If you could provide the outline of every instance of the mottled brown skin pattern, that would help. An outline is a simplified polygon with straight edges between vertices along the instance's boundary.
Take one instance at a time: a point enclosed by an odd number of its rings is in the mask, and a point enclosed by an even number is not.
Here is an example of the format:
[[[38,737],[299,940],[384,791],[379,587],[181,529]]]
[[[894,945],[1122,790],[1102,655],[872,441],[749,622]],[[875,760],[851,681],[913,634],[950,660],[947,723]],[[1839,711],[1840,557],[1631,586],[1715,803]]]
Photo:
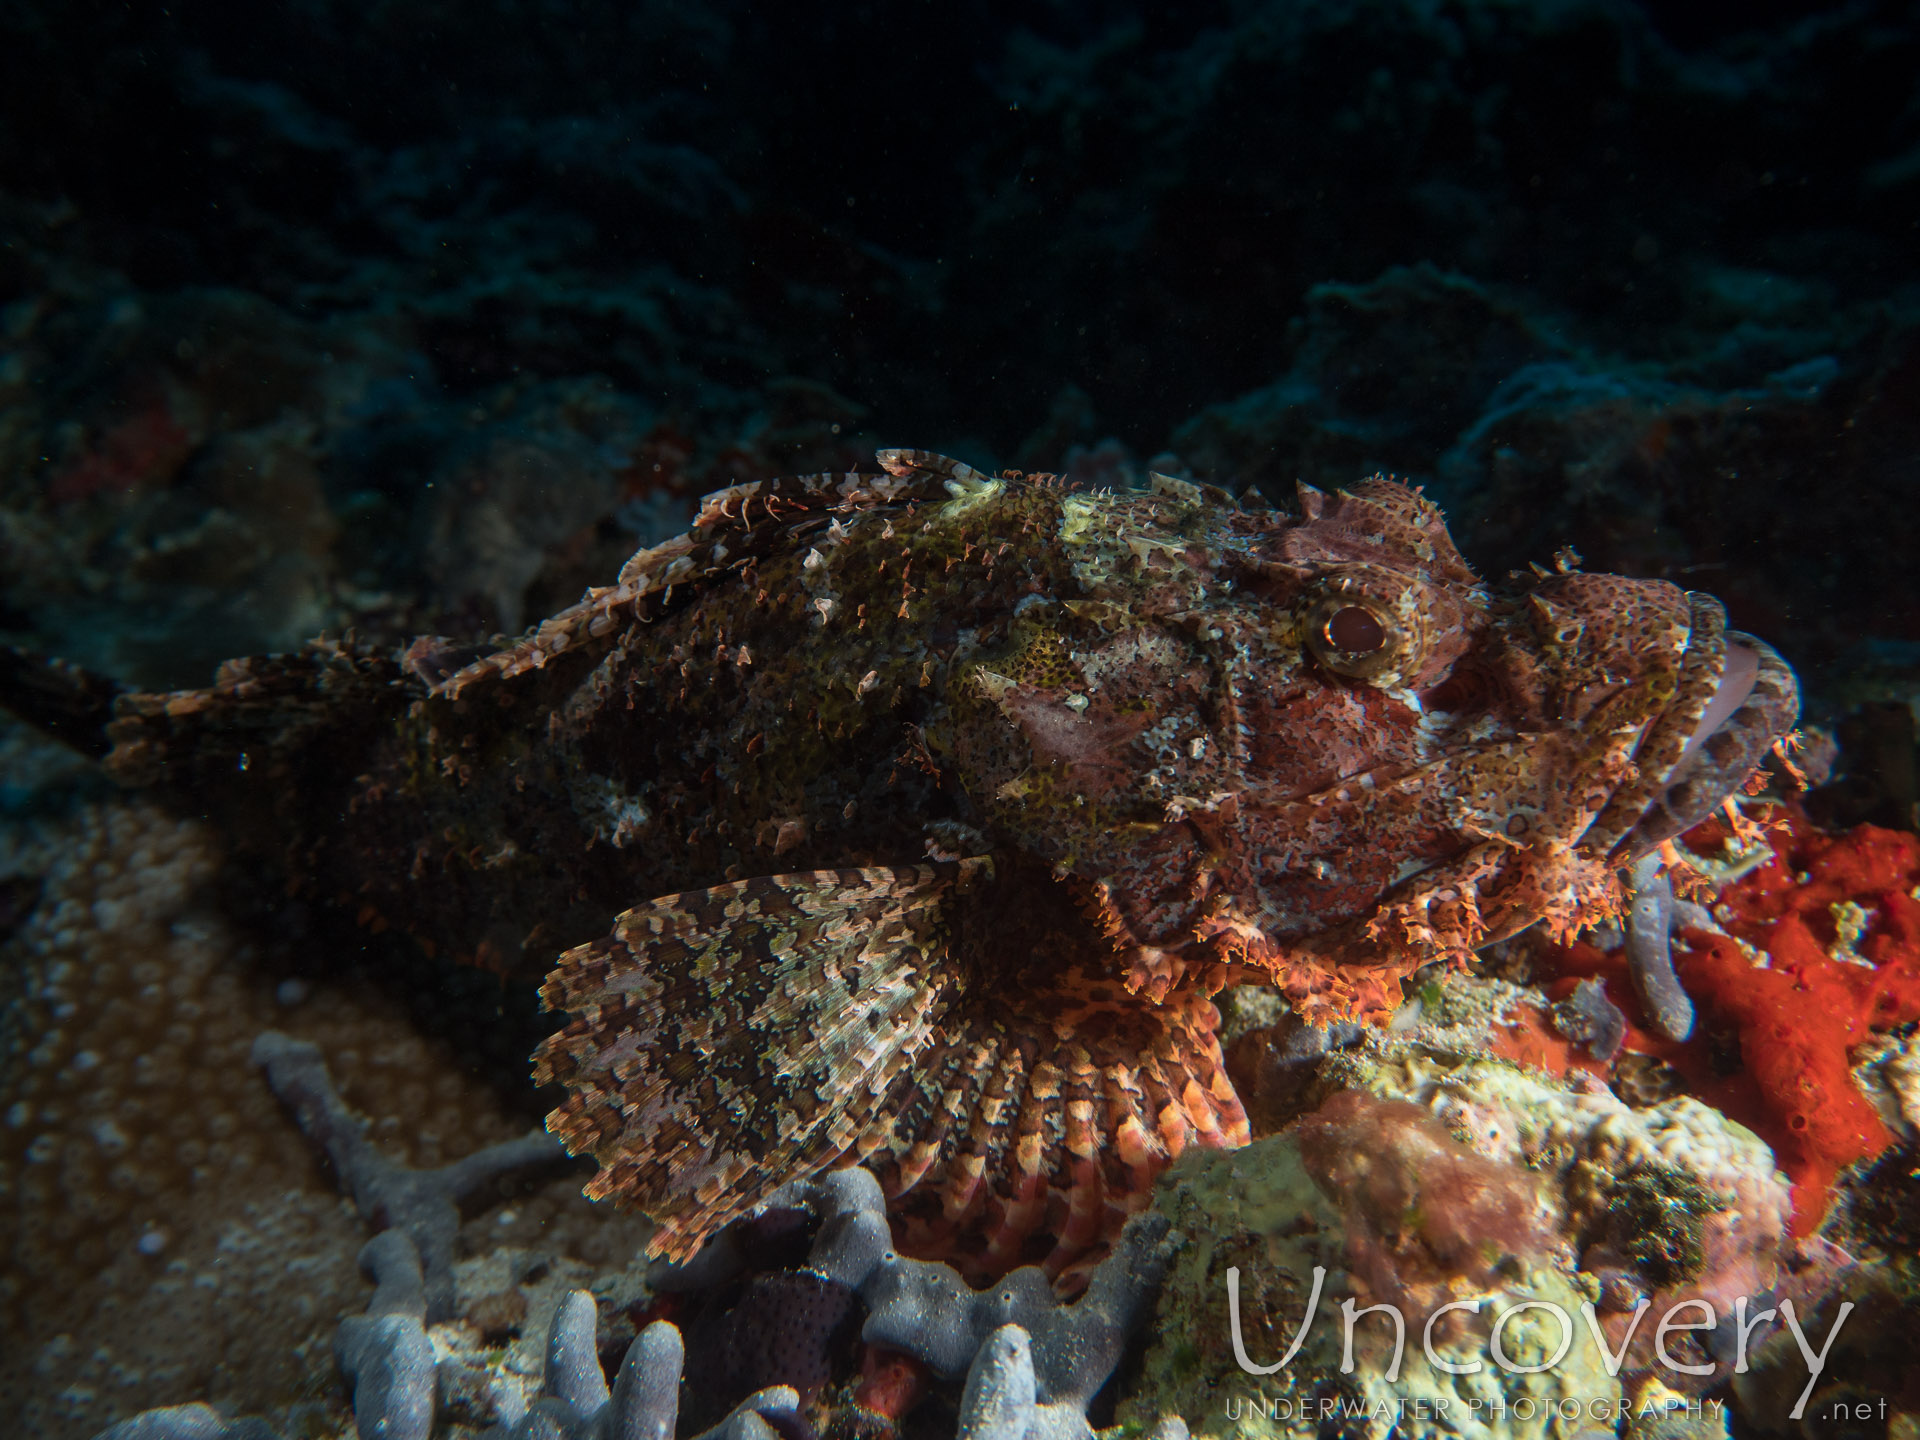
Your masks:
[[[1721,665],[1719,606],[1665,584],[1555,571],[1515,595],[1492,596],[1461,561],[1432,505],[1383,479],[1280,515],[1174,480],[1150,494],[1075,494],[1046,481],[994,480],[922,452],[885,452],[887,474],[776,481],[710,496],[691,535],[635,557],[618,581],[500,651],[470,661],[423,641],[402,662],[336,646],[228,667],[212,691],[124,701],[109,764],[129,779],[179,784],[313,889],[441,949],[512,974],[553,970],[542,997],[572,1018],[536,1055],[536,1077],[568,1088],[548,1126],[603,1167],[588,1190],[636,1205],[661,1222],[655,1250],[680,1258],[787,1180],[860,1159],[883,1175],[902,1245],[996,1273],[1029,1258],[1065,1270],[1145,1202],[1156,1172],[1186,1146],[1243,1143],[1247,1122],[1220,1061],[1212,996],[1228,980],[1269,979],[1311,1020],[1390,1014],[1403,976],[1542,918],[1563,927],[1618,906],[1614,872],[1710,696]],[[1772,711],[1745,721],[1765,741],[1782,726]],[[1686,804],[1713,801],[1695,774]]]

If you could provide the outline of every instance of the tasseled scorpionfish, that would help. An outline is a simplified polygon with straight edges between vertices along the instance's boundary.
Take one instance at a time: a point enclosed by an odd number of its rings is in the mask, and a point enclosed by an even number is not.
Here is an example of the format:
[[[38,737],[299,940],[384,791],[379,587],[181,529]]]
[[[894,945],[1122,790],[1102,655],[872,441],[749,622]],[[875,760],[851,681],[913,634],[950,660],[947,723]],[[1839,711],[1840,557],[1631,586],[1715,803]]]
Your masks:
[[[1728,630],[1718,601],[1662,582],[1544,569],[1509,594],[1480,583],[1421,494],[1380,478],[1331,496],[1303,486],[1295,514],[1160,476],[1151,492],[1080,493],[1046,478],[992,478],[924,451],[882,451],[880,472],[743,484],[707,497],[689,534],[635,555],[615,582],[491,654],[423,639],[400,657],[340,643],[225,665],[210,690],[117,698],[106,764],[125,781],[172,789],[315,893],[409,930],[424,944],[506,972],[551,969],[541,997],[571,1018],[537,1049],[535,1078],[566,1087],[548,1128],[602,1167],[587,1188],[656,1219],[655,1253],[680,1258],[796,1176],[860,1161],[883,1177],[903,1246],[1000,1270],[1029,1257],[1063,1267],[1145,1202],[1155,1175],[1187,1146],[1243,1144],[1248,1123],[1221,1060],[1213,995],[1226,983],[1270,982],[1310,1021],[1390,1015],[1406,976],[1542,921],[1561,930],[1617,911],[1619,869],[1722,804],[1797,716],[1793,673],[1765,643]]]

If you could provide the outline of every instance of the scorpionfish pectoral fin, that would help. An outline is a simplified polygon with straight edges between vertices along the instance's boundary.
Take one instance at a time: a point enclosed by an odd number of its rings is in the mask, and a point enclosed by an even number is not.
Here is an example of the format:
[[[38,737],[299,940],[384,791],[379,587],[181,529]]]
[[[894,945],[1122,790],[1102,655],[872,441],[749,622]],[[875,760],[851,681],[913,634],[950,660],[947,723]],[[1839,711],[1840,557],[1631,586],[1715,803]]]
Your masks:
[[[835,870],[760,877],[663,897],[620,916],[609,936],[566,952],[540,991],[547,1008],[569,1010],[574,1018],[535,1051],[535,1080],[565,1084],[569,1097],[548,1116],[548,1128],[575,1154],[590,1153],[602,1164],[586,1193],[631,1205],[661,1223],[650,1250],[671,1259],[687,1259],[713,1233],[789,1181],[811,1173],[846,1153],[877,1116],[898,1074],[929,1041],[958,987],[944,957],[943,899],[971,883],[986,861]]]
[[[610,936],[566,953],[541,993],[574,1018],[536,1052],[536,1080],[561,1082],[571,1092],[547,1123],[569,1148],[602,1164],[586,1193],[634,1206],[660,1223],[651,1252],[678,1261],[788,1182],[837,1164],[866,1163],[881,1177],[902,1247],[990,1278],[1035,1258],[1057,1274],[1112,1239],[1127,1214],[1148,1204],[1155,1176],[1187,1146],[1246,1143],[1248,1122],[1221,1063],[1217,1009],[1198,985],[1184,985],[1154,1004],[1127,991],[1108,949],[1054,885],[1006,887],[983,860],[760,877],[661,899],[621,916]]]

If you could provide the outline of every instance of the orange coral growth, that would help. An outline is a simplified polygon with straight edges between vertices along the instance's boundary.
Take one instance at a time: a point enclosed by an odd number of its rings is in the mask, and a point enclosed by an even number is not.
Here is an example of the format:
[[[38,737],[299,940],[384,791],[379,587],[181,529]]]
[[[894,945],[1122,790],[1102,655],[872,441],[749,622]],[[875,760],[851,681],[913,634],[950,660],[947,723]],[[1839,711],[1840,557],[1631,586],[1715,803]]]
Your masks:
[[[1688,1090],[1763,1136],[1794,1183],[1795,1231],[1808,1234],[1823,1217],[1829,1188],[1840,1169],[1884,1152],[1892,1138],[1851,1075],[1851,1051],[1874,1033],[1920,1016],[1920,838],[1864,824],[1844,833],[1822,832],[1793,807],[1775,807],[1764,818],[1776,856],[1719,893],[1714,912],[1729,936],[1689,930],[1675,943],[1676,972],[1705,1017],[1691,1041],[1677,1045],[1647,1031],[1621,952],[1605,953],[1586,943],[1537,947],[1560,974],[1547,991],[1557,999],[1580,978],[1598,975],[1630,1021],[1625,1049],[1665,1060],[1684,1075]],[[1730,831],[1717,819],[1690,830],[1684,842],[1695,854],[1714,855]],[[1563,1071],[1541,1045],[1515,1035],[1516,1057]],[[1729,1031],[1738,1038],[1740,1067],[1730,1075],[1713,1048]]]
[[[1503,1059],[1560,1077],[1577,1070],[1604,1077],[1608,1066],[1556,1029],[1550,1016],[1537,1005],[1517,1004],[1512,1007],[1502,1024],[1495,1027],[1489,1043],[1490,1052]]]
[[[1722,893],[1722,922],[1733,936],[1767,957],[1763,967],[1731,938],[1689,931],[1677,970],[1690,994],[1738,1031],[1743,1063],[1774,1121],[1767,1136],[1795,1185],[1796,1227],[1804,1232],[1818,1221],[1826,1191],[1841,1167],[1881,1154],[1892,1138],[1850,1074],[1850,1051],[1876,1031],[1920,1017],[1920,903],[1912,893],[1920,879],[1920,839],[1865,824],[1841,835],[1822,833],[1796,812],[1785,812],[1785,825],[1775,830],[1776,857]],[[1704,826],[1695,834],[1705,847],[1719,838]]]

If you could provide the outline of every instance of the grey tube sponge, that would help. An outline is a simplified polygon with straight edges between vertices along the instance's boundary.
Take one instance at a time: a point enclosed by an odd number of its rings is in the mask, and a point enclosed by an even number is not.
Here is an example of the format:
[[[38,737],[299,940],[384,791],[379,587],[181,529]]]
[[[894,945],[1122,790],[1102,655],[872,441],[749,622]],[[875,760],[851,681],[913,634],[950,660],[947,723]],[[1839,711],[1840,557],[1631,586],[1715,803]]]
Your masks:
[[[365,1137],[365,1123],[342,1102],[317,1047],[275,1031],[264,1031],[253,1042],[252,1060],[264,1069],[270,1087],[291,1112],[305,1135],[325,1152],[341,1185],[364,1220],[377,1229],[393,1228],[406,1232],[418,1253],[424,1279],[428,1323],[451,1318],[453,1294],[451,1268],[460,1221],[458,1203],[500,1177],[523,1169],[569,1163],[558,1142],[542,1130],[488,1147],[434,1170],[412,1170],[379,1153]]]
[[[425,1440],[432,1430],[436,1396],[436,1359],[424,1327],[425,1293],[419,1256],[411,1239],[400,1230],[388,1230],[376,1236],[360,1250],[359,1263],[376,1285],[365,1314],[344,1319],[335,1333],[334,1350],[337,1363],[352,1392],[356,1431],[361,1440]],[[279,1440],[278,1433],[258,1418],[228,1421],[203,1403],[145,1411],[102,1432],[94,1440]]]
[[[361,1217],[380,1232],[359,1253],[359,1264],[377,1284],[365,1315],[344,1319],[334,1337],[335,1358],[352,1391],[357,1434],[364,1440],[423,1440],[431,1432],[435,1403],[435,1358],[425,1327],[452,1314],[452,1264],[460,1221],[459,1202],[500,1177],[523,1169],[569,1163],[557,1142],[541,1131],[481,1150],[435,1170],[413,1171],[382,1154],[366,1140],[365,1124],[341,1099],[317,1047],[272,1030],[256,1037],[251,1056],[309,1139],[324,1151]],[[276,1433],[260,1420],[225,1421],[204,1404],[144,1412],[102,1433],[98,1440],[268,1440]]]
[[[798,1417],[799,1394],[790,1387],[780,1386],[758,1391],[740,1403],[721,1423],[702,1433],[696,1440],[780,1440],[782,1429],[769,1422],[771,1417],[777,1417],[791,1430]]]
[[[683,1342],[677,1327],[661,1320],[646,1327],[628,1349],[612,1390],[610,1415],[604,1430],[604,1440],[672,1440],[678,1416],[679,1383],[684,1361]]]
[[[822,1278],[856,1290],[892,1248],[891,1232],[886,1218],[884,1193],[876,1176],[864,1169],[853,1166],[786,1186],[769,1197],[758,1213],[787,1208],[806,1210],[819,1219],[819,1228],[808,1254],[806,1269]],[[724,1229],[683,1265],[659,1261],[648,1270],[647,1283],[656,1293],[685,1293],[719,1288],[753,1268],[741,1241],[747,1226],[735,1225]]]
[[[1657,852],[1641,858],[1634,866],[1632,877],[1633,889],[1629,907],[1626,946],[1630,971],[1647,1017],[1661,1034],[1674,1041],[1684,1041],[1691,1035],[1695,1011],[1672,966],[1670,939],[1673,927],[1674,898],[1669,878],[1661,868],[1661,857]]]
[[[1086,1292],[1073,1304],[1060,1304],[1043,1270],[1021,1266],[987,1289],[975,1292],[948,1264],[906,1258],[893,1250],[880,1182],[864,1169],[847,1168],[787,1187],[768,1200],[769,1207],[794,1206],[812,1211],[820,1223],[804,1268],[856,1291],[869,1310],[861,1340],[912,1355],[945,1380],[973,1375],[993,1336],[1006,1335],[986,1362],[993,1375],[1032,1375],[1037,1415],[1045,1412],[1049,1433],[1065,1434],[1047,1407],[1063,1406],[1077,1418],[1117,1365],[1131,1330],[1158,1289],[1171,1256],[1167,1220],[1151,1213],[1130,1219],[1112,1253],[1094,1270]],[[656,1266],[648,1282],[662,1291],[702,1289],[735,1277],[747,1266],[734,1229],[727,1230],[684,1267]],[[1086,1432],[1086,1421],[1079,1417],[1076,1433]],[[1022,1346],[1025,1362],[1012,1356]]]
[[[821,1219],[821,1227],[809,1251],[807,1268],[825,1279],[857,1289],[892,1252],[892,1237],[886,1214],[884,1194],[877,1178],[869,1171],[858,1167],[833,1171],[818,1178],[809,1188],[809,1206]]]
[[[1006,1324],[993,1332],[975,1357],[959,1405],[958,1440],[1023,1440],[1034,1426],[1037,1406],[1036,1383],[1029,1333],[1017,1324]]]
[[[981,1346],[970,1369],[959,1407],[957,1440],[1092,1440],[1095,1434],[1085,1414],[1085,1401],[1076,1397],[1049,1403],[1040,1402],[1031,1338],[1021,1326],[1012,1323],[996,1329]],[[1157,1425],[1150,1440],[1187,1440],[1186,1427],[1176,1416]]]
[[[1642,857],[1633,867],[1625,943],[1630,972],[1643,1007],[1654,1028],[1669,1039],[1684,1041],[1691,1035],[1696,1011],[1678,978],[1672,962],[1671,937],[1682,930],[1692,929],[1718,934],[1725,933],[1709,911],[1701,905],[1674,897],[1670,876],[1661,867],[1661,857],[1656,853]]]
[[[542,1392],[583,1413],[597,1413],[611,1397],[597,1354],[597,1309],[590,1293],[580,1290],[570,1291],[557,1309],[550,1326],[546,1350]]]
[[[884,1197],[868,1172],[848,1169],[801,1187],[784,1198],[814,1207],[824,1217],[806,1266],[828,1280],[857,1287],[871,1308],[863,1339],[910,1353],[946,1379],[966,1378],[961,1405],[961,1440],[1086,1440],[1092,1433],[1083,1411],[1116,1366],[1128,1334],[1160,1283],[1171,1252],[1164,1219],[1144,1215],[1129,1222],[1113,1254],[1096,1267],[1086,1292],[1070,1306],[1057,1303],[1042,1271],[1024,1266],[990,1289],[974,1292],[946,1265],[898,1256],[885,1234]],[[685,1352],[679,1330],[663,1320],[650,1324],[634,1340],[610,1389],[598,1360],[596,1307],[590,1292],[572,1291],[556,1310],[547,1335],[541,1395],[516,1422],[486,1431],[487,1440],[673,1440]],[[336,1358],[353,1391],[359,1440],[425,1440],[433,1428],[435,1360],[425,1329],[426,1288],[418,1253],[406,1232],[390,1228],[363,1246],[359,1262],[377,1284],[365,1315],[343,1320],[335,1338]],[[203,1404],[143,1413],[104,1433],[98,1440],[278,1440],[273,1431],[258,1420],[225,1421]],[[749,1396],[697,1440],[779,1440],[798,1424],[799,1396],[790,1386],[774,1386]],[[686,1282],[697,1263],[670,1276]],[[1155,1440],[1185,1440],[1171,1431]]]
[[[1039,1403],[1068,1403],[1082,1409],[1112,1373],[1134,1324],[1158,1288],[1170,1256],[1165,1217],[1149,1214],[1130,1219],[1111,1255],[1096,1267],[1086,1292],[1070,1306],[1057,1303],[1045,1274],[1036,1267],[1021,1267],[987,1290],[972,1292],[950,1266],[905,1258],[888,1252],[859,1289],[870,1310],[861,1338],[914,1355],[944,1378],[964,1375],[989,1336],[1005,1325],[1019,1326],[1030,1338]]]
[[[425,1440],[432,1428],[435,1400],[435,1355],[424,1328],[426,1301],[419,1256],[411,1239],[402,1231],[390,1230],[374,1237],[360,1252],[360,1266],[377,1282],[365,1316],[344,1319],[335,1333],[335,1359],[352,1389],[356,1429],[361,1440]]]
[[[1083,1411],[1116,1366],[1129,1332],[1160,1284],[1171,1252],[1163,1217],[1134,1217],[1077,1302],[1060,1305],[1043,1271],[1025,1266],[976,1293],[949,1265],[905,1258],[893,1250],[882,1187],[870,1172],[850,1167],[790,1186],[769,1203],[809,1210],[819,1222],[803,1271],[857,1294],[869,1309],[862,1340],[912,1355],[945,1380],[965,1380],[962,1434],[977,1440],[1085,1440],[1091,1433]],[[359,1254],[376,1287],[365,1314],[343,1320],[335,1336],[335,1357],[352,1390],[359,1440],[427,1440],[434,1426],[437,1368],[426,1326],[450,1312],[459,1200],[505,1172],[565,1160],[544,1132],[495,1146],[437,1170],[413,1171],[378,1153],[336,1090],[316,1046],[267,1031],[254,1042],[253,1058],[310,1139],[325,1151],[364,1219],[381,1229]],[[678,1418],[685,1345],[674,1325],[656,1321],[634,1339],[611,1388],[598,1362],[598,1311],[590,1293],[575,1290],[558,1306],[548,1332],[541,1394],[517,1421],[488,1430],[488,1440],[672,1440]],[[278,1440],[260,1420],[227,1421],[203,1404],[144,1412],[104,1432],[97,1440]],[[803,1428],[796,1389],[779,1384],[751,1394],[697,1440],[778,1440]],[[750,1267],[738,1233],[729,1228],[685,1267],[656,1267],[649,1277],[660,1291],[703,1289],[734,1279]]]
[[[649,1325],[632,1342],[610,1392],[596,1358],[597,1310],[589,1292],[571,1292],[557,1309],[548,1333],[541,1396],[518,1421],[485,1431],[485,1440],[671,1440],[675,1429],[684,1352],[679,1331],[663,1320]],[[780,1432],[766,1417],[789,1420],[797,1413],[798,1395],[789,1387],[775,1387],[750,1396],[700,1440],[776,1440]]]

